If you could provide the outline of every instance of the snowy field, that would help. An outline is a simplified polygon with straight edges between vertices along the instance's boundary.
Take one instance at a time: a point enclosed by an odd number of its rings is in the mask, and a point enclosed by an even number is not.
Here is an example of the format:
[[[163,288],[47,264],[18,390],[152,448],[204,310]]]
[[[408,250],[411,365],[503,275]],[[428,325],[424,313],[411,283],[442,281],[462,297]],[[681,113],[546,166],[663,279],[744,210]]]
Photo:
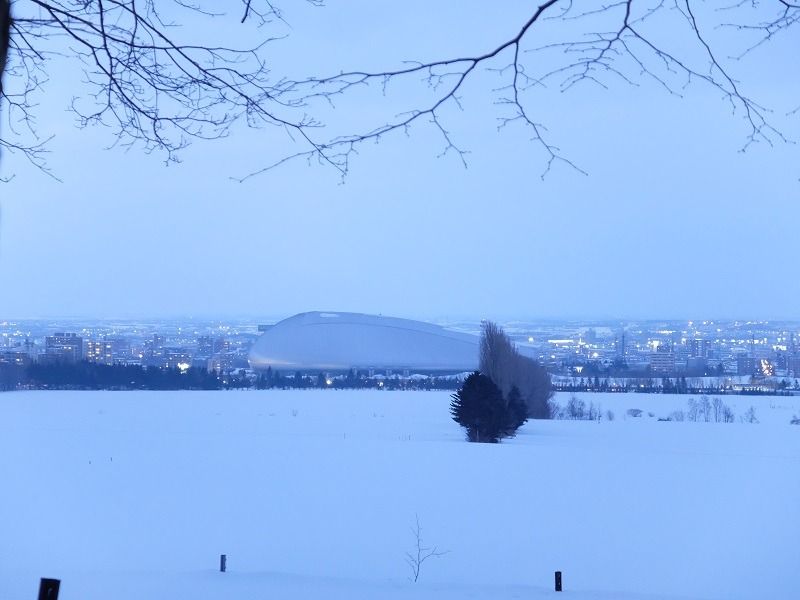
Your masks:
[[[529,422],[515,438],[497,445],[467,444],[459,427],[449,418],[449,393],[320,390],[244,392],[17,392],[0,395],[0,599],[34,599],[41,576],[62,579],[60,600],[243,600],[247,598],[305,599],[508,598],[636,599],[681,598],[794,600],[800,597],[800,427],[788,424],[794,414],[800,415],[800,398],[724,396],[736,413],[737,423],[658,422],[656,418],[686,406],[687,396],[600,394],[576,394],[615,412],[616,420]],[[418,583],[410,582],[405,553],[413,550],[415,514],[419,519],[423,544],[447,553],[423,562]],[[739,423],[737,417],[754,405],[759,424]],[[563,571],[564,593],[553,592],[553,572]],[[644,418],[624,417],[628,407],[644,410]],[[219,573],[219,554],[227,554],[228,573]],[[559,394],[559,404],[566,405],[569,394]]]

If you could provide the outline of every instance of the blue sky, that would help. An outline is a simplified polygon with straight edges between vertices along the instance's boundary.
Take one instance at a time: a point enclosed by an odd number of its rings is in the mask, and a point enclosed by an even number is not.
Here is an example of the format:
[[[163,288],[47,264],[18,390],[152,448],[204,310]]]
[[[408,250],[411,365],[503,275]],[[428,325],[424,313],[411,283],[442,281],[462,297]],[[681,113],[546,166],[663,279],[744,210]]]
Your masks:
[[[606,87],[581,85],[565,93],[549,87],[532,104],[563,153],[589,175],[558,165],[542,180],[546,159],[522,129],[498,130],[492,74],[484,73],[463,93],[463,111],[446,112],[447,124],[458,144],[469,151],[466,168],[452,152],[441,157],[442,142],[429,127],[362,146],[344,183],[333,170],[296,162],[238,184],[234,180],[291,151],[291,142],[280,130],[237,130],[228,140],[196,144],[183,153],[183,163],[166,167],[158,155],[111,149],[107,130],[77,130],[65,105],[81,86],[79,72],[66,66],[57,70],[37,110],[41,130],[56,133],[47,162],[61,183],[34,172],[18,157],[3,155],[2,172],[15,178],[0,187],[0,314],[5,318],[43,316],[139,316],[222,315],[283,316],[307,310],[359,311],[403,316],[548,317],[800,318],[797,258],[800,254],[800,156],[796,144],[756,145],[741,153],[748,130],[718,93],[694,83],[679,97],[665,93],[656,82],[638,79],[635,87],[610,78]],[[289,38],[273,45],[274,70],[326,72],[351,67],[396,66],[401,60],[434,57],[452,48],[481,53],[518,26],[530,3],[511,2],[487,15],[479,2],[436,5],[356,2],[288,11]],[[774,118],[788,138],[800,139],[800,119],[784,116],[800,103],[798,40],[784,35],[733,65],[748,93],[773,109]],[[326,115],[343,128],[378,109],[372,97],[361,94]]]

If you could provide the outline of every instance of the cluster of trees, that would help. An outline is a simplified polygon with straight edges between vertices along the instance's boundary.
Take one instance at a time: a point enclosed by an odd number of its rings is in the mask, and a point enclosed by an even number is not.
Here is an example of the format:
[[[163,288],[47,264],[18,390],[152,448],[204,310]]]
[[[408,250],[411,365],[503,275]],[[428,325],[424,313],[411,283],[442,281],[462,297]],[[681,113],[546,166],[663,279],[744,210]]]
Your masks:
[[[595,381],[600,377],[630,377],[631,370],[623,358],[615,358],[611,363],[605,364],[598,361],[589,361],[584,363],[580,363],[570,366],[570,372],[574,375],[580,374],[588,378],[594,377]],[[690,377],[713,376],[722,376],[725,372],[725,367],[724,363],[720,362],[716,364],[709,364],[702,368],[692,368],[685,371]],[[653,372],[649,365],[646,369],[636,369],[642,375],[652,376]],[[674,377],[676,375],[674,372],[670,374]]]
[[[599,421],[605,418],[610,421],[613,421],[615,417],[613,411],[609,410],[603,413],[601,403],[595,405],[593,401],[587,406],[585,401],[572,394],[566,406],[562,407],[556,402],[552,400],[549,402],[551,415],[551,419],[566,420],[584,420]]]
[[[693,398],[688,399],[686,411],[680,410],[672,412],[666,420],[679,421],[704,422],[715,422],[732,423],[736,419],[733,410],[718,397],[709,400],[708,396],[702,395],[698,401]],[[758,423],[755,412],[755,408],[751,406],[749,410],[740,418],[741,422]]]
[[[616,379],[612,381],[607,378],[601,379],[596,375],[592,377],[581,378],[578,382],[571,381],[568,383],[554,386],[557,391],[579,392],[622,392],[635,391],[649,393],[667,393],[676,394],[701,393],[704,388],[687,382],[686,376],[672,378],[663,376],[660,381],[651,377]],[[721,387],[715,385],[710,387],[715,391]]]
[[[352,369],[343,377],[329,378],[326,374],[321,372],[312,376],[296,371],[292,377],[269,367],[258,375],[253,383],[254,389],[297,389],[320,388],[345,389],[375,389],[398,390],[457,390],[461,383],[455,378],[439,377],[431,377],[415,379],[389,377],[385,378],[370,377],[363,373]]]
[[[459,390],[452,395],[451,410],[452,418],[464,428],[468,441],[496,443],[504,438],[514,436],[518,428],[531,418],[544,419],[551,418],[549,401],[553,394],[549,376],[537,361],[521,355],[509,338],[497,324],[486,320],[482,327],[479,370],[469,376]]]
[[[19,383],[37,389],[71,389],[92,390],[107,389],[130,390],[215,390],[238,386],[240,381],[235,377],[222,379],[214,370],[210,372],[203,368],[190,368],[183,371],[176,368],[143,367],[138,365],[128,365],[118,364],[108,365],[84,361],[75,363],[59,362],[50,364],[36,363],[31,364],[25,369],[23,378]]]
[[[706,395],[702,395],[699,400],[692,398],[688,399],[687,410],[675,410],[665,418],[660,418],[661,421],[681,421],[731,423],[735,421],[734,411],[718,397],[710,398]],[[596,405],[591,401],[587,407],[586,402],[573,394],[564,408],[554,401],[550,401],[551,418],[563,420],[588,420],[599,421],[605,418],[610,421],[615,420],[615,414],[610,410],[603,412],[600,402]],[[752,405],[739,419],[742,423],[759,423],[755,409]],[[643,413],[641,409],[632,408],[626,411],[627,416],[640,417]],[[655,414],[650,412],[649,416],[654,418]]]
[[[0,391],[8,391],[16,389],[17,385],[24,379],[25,370],[22,366],[10,363],[0,362]]]
[[[174,368],[118,364],[108,365],[84,361],[80,362],[35,363],[25,366],[8,363],[0,363],[0,391],[14,390],[21,386],[37,389],[82,389],[201,390],[232,389],[297,389],[320,388],[343,389],[428,390],[457,390],[462,383],[457,379],[450,377],[431,377],[415,379],[403,378],[375,378],[351,369],[344,377],[328,378],[323,372],[312,376],[299,372],[289,375],[268,368],[253,380],[243,374],[233,373],[221,374],[201,368],[190,368],[182,371]]]
[[[628,392],[651,393],[688,394],[726,394],[733,393],[759,395],[779,395],[782,390],[800,389],[796,380],[794,384],[786,379],[773,383],[765,382],[764,387],[772,385],[774,389],[744,390],[735,392],[725,387],[726,383],[724,379],[720,378],[710,381],[704,381],[698,378],[674,377],[663,377],[659,380],[651,377],[635,378],[629,378],[601,379],[597,376],[582,378],[578,381],[558,382],[554,383],[553,387],[555,391],[571,392]]]

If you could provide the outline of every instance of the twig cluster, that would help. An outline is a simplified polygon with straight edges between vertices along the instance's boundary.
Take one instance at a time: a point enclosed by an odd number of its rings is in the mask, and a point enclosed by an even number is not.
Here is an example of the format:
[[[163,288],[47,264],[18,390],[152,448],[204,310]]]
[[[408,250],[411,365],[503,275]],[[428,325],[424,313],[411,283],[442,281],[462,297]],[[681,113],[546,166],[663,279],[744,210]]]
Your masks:
[[[419,523],[418,515],[415,514],[415,526],[410,529],[415,538],[415,547],[413,551],[406,554],[406,561],[412,571],[412,576],[408,579],[414,582],[418,581],[422,564],[431,557],[441,557],[450,551],[438,551],[436,547],[430,548],[423,547],[421,535],[422,528]]]
[[[99,124],[111,128],[114,145],[164,152],[167,161],[176,161],[190,140],[224,138],[238,121],[253,127],[277,126],[299,144],[300,149],[248,177],[300,157],[329,165],[345,176],[354,153],[366,141],[377,141],[390,134],[408,133],[413,125],[428,125],[441,136],[445,154],[451,152],[465,162],[465,153],[451,131],[451,110],[463,110],[462,96],[478,72],[492,73],[500,82],[492,90],[498,110],[498,128],[523,127],[545,155],[544,175],[558,162],[583,171],[562,153],[543,124],[536,93],[546,88],[566,91],[588,83],[606,87],[615,79],[634,85],[649,78],[671,94],[682,95],[687,85],[698,82],[718,92],[747,125],[745,148],[752,143],[785,140],[769,120],[769,111],[746,93],[732,72],[734,62],[795,26],[800,18],[800,4],[787,0],[731,0],[731,4],[711,8],[696,0],[596,0],[578,3],[571,0],[547,0],[534,7],[522,24],[509,24],[509,36],[465,56],[451,56],[380,71],[344,70],[329,76],[292,79],[270,71],[266,49],[276,38],[267,37],[253,48],[220,47],[186,39],[186,30],[174,25],[182,17],[213,19],[219,15],[199,0],[16,0],[11,24],[6,80],[13,82],[0,92],[9,127],[0,140],[0,147],[21,152],[43,169],[46,144],[35,129],[35,98],[48,79],[48,62],[59,56],[77,57],[83,66],[85,95],[75,97],[71,106],[81,126]],[[367,114],[351,134],[331,136],[319,116],[321,104],[330,106],[354,95],[355,89],[373,85],[388,96],[395,81],[417,91],[411,108],[385,120],[369,123]],[[241,0],[239,20],[260,26],[285,19],[274,0]],[[734,29],[741,49],[730,57],[718,38],[718,30]],[[318,6],[324,0],[304,0]]]

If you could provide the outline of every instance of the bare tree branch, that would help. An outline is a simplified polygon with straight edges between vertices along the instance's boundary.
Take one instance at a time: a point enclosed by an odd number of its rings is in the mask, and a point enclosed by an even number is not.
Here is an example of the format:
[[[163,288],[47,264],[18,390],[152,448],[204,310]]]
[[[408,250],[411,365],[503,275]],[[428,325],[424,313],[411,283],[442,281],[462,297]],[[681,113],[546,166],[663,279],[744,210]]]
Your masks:
[[[255,47],[244,49],[181,42],[182,33],[156,9],[156,0],[101,0],[94,2],[71,0],[18,0],[15,6],[16,17],[11,27],[9,76],[17,84],[13,91],[3,90],[3,96],[8,102],[8,121],[13,124],[22,124],[36,141],[28,146],[3,139],[5,145],[27,153],[35,160],[39,143],[34,116],[34,95],[40,91],[47,78],[47,64],[55,58],[72,55],[82,63],[88,95],[74,97],[71,107],[78,117],[80,126],[99,124],[111,127],[115,137],[112,144],[127,148],[138,144],[147,152],[163,151],[167,161],[177,161],[181,150],[193,139],[215,139],[227,136],[233,123],[242,120],[253,126],[271,125],[289,128],[305,140],[310,148],[316,148],[304,131],[317,125],[312,119],[299,116],[279,99],[283,85],[280,79],[274,82],[263,58],[264,50],[275,38],[267,38]],[[280,17],[280,12],[269,1],[245,2],[247,17],[261,25]],[[174,0],[178,9],[211,17],[216,16],[198,6]],[[27,13],[20,14],[20,6],[27,8]]]
[[[0,91],[7,126],[0,144],[11,151],[22,152],[44,169],[35,117],[36,99],[46,83],[52,60],[75,56],[84,70],[83,94],[76,93],[71,105],[80,126],[104,125],[113,132],[112,146],[163,153],[166,161],[179,161],[181,152],[193,139],[210,140],[227,137],[236,123],[284,132],[298,147],[240,181],[298,158],[332,167],[344,176],[359,146],[396,134],[410,134],[413,128],[428,127],[441,138],[442,154],[453,154],[465,164],[468,151],[461,144],[454,115],[470,108],[462,100],[489,76],[500,82],[489,89],[499,114],[495,116],[499,130],[522,128],[544,157],[543,177],[558,163],[584,173],[557,145],[558,132],[548,132],[541,94],[548,90],[585,93],[586,84],[606,88],[617,80],[633,86],[649,80],[675,96],[683,96],[687,86],[695,82],[718,93],[747,126],[745,148],[756,142],[787,141],[771,120],[771,111],[750,96],[735,76],[735,63],[798,24],[800,5],[788,0],[736,0],[721,8],[710,8],[697,0],[591,0],[579,4],[569,0],[541,0],[519,24],[509,23],[509,35],[473,52],[379,70],[344,69],[332,75],[289,79],[267,53],[278,38],[267,36],[250,48],[219,46],[200,40],[185,41],[194,33],[175,26],[183,17],[220,18],[201,0],[15,0],[13,21],[8,18],[8,0],[0,0],[9,34],[0,38],[0,52],[7,45],[6,85]],[[403,110],[375,118],[367,111],[345,132],[331,133],[338,114],[329,110],[356,98],[361,91],[377,90],[390,106],[396,86],[414,92],[414,98]],[[260,26],[283,23],[284,15],[276,0],[239,0],[235,21]],[[741,43],[733,55],[714,38],[719,29],[732,29]],[[324,0],[303,0],[317,7]]]
[[[409,581],[417,582],[419,578],[422,564],[431,557],[440,557],[449,553],[449,551],[438,551],[436,547],[430,548],[423,547],[421,533],[422,529],[420,525],[418,515],[415,513],[415,526],[411,527],[411,531],[415,538],[415,546],[412,552],[406,553],[406,562],[411,568],[413,577],[409,577]]]
[[[7,0],[0,0],[0,97],[2,97],[2,78],[5,68],[10,39],[11,16],[10,15],[10,2]]]
[[[606,88],[609,76],[634,86],[641,77],[654,81],[672,95],[682,96],[686,87],[696,81],[719,93],[747,126],[744,148],[755,142],[787,141],[769,119],[770,111],[744,92],[703,31],[729,25],[733,20],[703,24],[697,16],[696,0],[627,0],[610,3],[594,2],[578,7],[569,0],[550,0],[537,6],[516,33],[489,49],[469,55],[447,57],[383,71],[343,71],[334,75],[287,83],[285,91],[298,106],[312,106],[317,99],[329,103],[365,86],[376,85],[386,92],[389,83],[402,81],[407,85],[418,85],[417,105],[392,119],[366,127],[363,132],[318,141],[315,148],[290,157],[322,158],[332,162],[346,174],[350,156],[363,141],[378,140],[394,132],[408,133],[411,124],[427,124],[441,135],[445,153],[453,149],[463,162],[465,151],[456,144],[448,126],[447,108],[461,109],[460,95],[479,70],[489,70],[506,82],[493,90],[498,94],[496,104],[506,110],[499,117],[499,129],[521,124],[532,132],[531,138],[546,154],[545,176],[556,162],[584,172],[562,154],[536,114],[535,90],[553,86],[564,93],[585,82]],[[743,1],[731,8],[736,14],[725,13],[721,18],[741,18],[762,37],[749,46],[750,50],[796,23],[800,15],[797,5],[780,0],[773,0],[773,9]],[[676,26],[675,14],[683,15],[684,31],[671,32]],[[561,41],[539,43],[544,34],[555,35]],[[667,35],[655,35],[659,26],[667,29]],[[555,26],[565,29],[553,34]],[[271,169],[274,164],[253,174]]]

